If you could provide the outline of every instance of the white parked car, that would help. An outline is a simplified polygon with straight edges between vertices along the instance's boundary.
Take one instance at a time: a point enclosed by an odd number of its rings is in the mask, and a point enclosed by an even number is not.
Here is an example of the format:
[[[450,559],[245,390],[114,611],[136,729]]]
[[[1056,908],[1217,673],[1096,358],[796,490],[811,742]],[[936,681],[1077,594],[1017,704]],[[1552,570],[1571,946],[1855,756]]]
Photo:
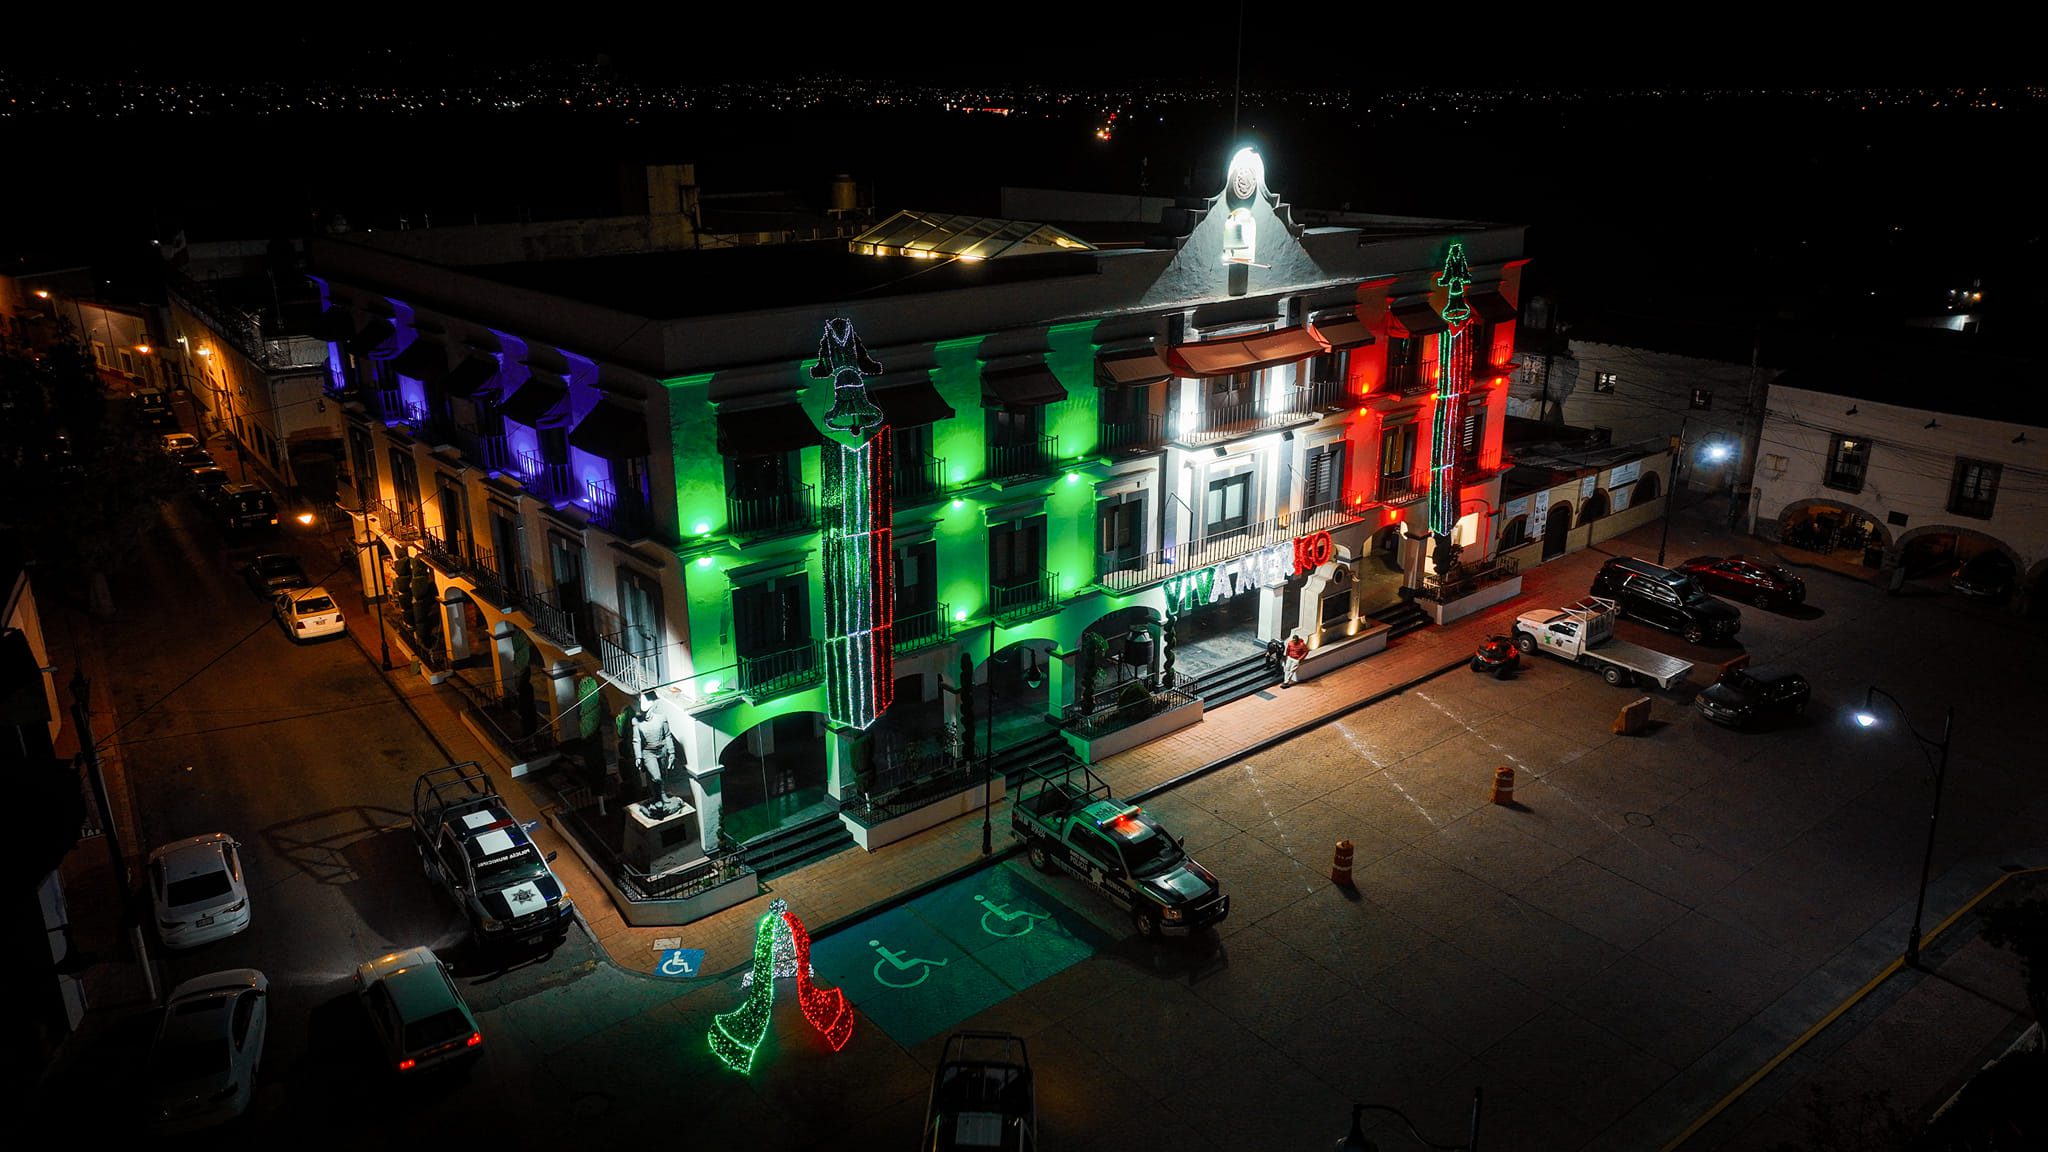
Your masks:
[[[237,841],[223,832],[186,838],[163,846],[152,853],[146,866],[160,936],[168,948],[189,948],[237,934],[249,926],[251,913]]]
[[[158,440],[160,450],[167,455],[175,457],[181,449],[202,449],[201,441],[193,434],[181,432],[161,434]]]
[[[267,978],[255,969],[233,969],[195,978],[176,986],[169,998],[152,1047],[146,1073],[153,1124],[163,1131],[186,1130],[221,1123],[241,1115],[249,1104],[262,1055],[267,1023]]]
[[[356,991],[379,1038],[389,1069],[404,1074],[481,1055],[481,1030],[445,966],[429,948],[423,946],[391,953],[360,965],[355,976]]]
[[[275,598],[274,611],[286,633],[294,642],[340,634],[345,631],[344,617],[337,603],[323,586],[282,590]]]

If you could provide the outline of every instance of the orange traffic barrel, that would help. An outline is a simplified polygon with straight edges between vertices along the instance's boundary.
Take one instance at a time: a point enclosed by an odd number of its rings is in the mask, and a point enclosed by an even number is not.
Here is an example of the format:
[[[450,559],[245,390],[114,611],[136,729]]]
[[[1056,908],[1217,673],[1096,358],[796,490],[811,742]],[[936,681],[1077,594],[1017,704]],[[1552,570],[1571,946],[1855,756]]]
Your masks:
[[[1336,842],[1331,876],[1332,884],[1348,889],[1354,886],[1351,872],[1353,856],[1353,843],[1347,839]]]
[[[1514,770],[1508,766],[1499,766],[1496,771],[1490,801],[1495,804],[1510,805],[1514,804]]]

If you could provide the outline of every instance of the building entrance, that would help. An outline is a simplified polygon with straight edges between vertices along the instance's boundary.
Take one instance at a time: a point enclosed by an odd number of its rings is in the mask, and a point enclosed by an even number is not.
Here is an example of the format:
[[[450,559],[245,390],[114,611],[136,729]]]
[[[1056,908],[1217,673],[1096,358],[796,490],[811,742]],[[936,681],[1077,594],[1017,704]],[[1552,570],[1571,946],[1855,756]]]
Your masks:
[[[720,832],[722,837],[741,845],[786,825],[799,823],[829,810],[824,718],[820,713],[793,713],[762,722],[726,746],[718,756],[722,767]]]

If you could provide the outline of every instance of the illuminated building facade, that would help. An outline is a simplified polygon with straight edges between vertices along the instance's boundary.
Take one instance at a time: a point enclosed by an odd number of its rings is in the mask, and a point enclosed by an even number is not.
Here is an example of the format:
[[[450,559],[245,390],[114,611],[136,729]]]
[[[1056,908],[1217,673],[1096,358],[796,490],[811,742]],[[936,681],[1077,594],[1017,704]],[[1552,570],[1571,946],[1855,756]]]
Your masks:
[[[930,236],[484,267],[428,265],[337,239],[315,242],[314,269],[330,307],[333,387],[351,398],[351,471],[370,508],[368,531],[433,566],[451,661],[488,659],[500,687],[529,676],[558,739],[575,740],[595,697],[609,714],[636,704],[668,711],[704,846],[746,844],[762,832],[834,817],[937,774],[958,750],[962,655],[974,680],[975,751],[1048,741],[1098,757],[1112,745],[1083,737],[1136,682],[1193,699],[1263,659],[1267,644],[1300,633],[1314,648],[1305,676],[1384,647],[1389,628],[1372,616],[1429,589],[1430,506],[1469,564],[1484,560],[1498,531],[1501,432],[1523,258],[1523,229],[1339,213],[1300,223],[1246,148],[1217,196],[1168,210],[1142,248],[1095,248],[1085,227],[929,216]],[[1461,388],[1449,428],[1437,392],[1454,330]],[[848,416],[850,369],[877,416]],[[825,347],[843,322],[860,352]],[[1454,248],[1459,316],[1445,317]]]

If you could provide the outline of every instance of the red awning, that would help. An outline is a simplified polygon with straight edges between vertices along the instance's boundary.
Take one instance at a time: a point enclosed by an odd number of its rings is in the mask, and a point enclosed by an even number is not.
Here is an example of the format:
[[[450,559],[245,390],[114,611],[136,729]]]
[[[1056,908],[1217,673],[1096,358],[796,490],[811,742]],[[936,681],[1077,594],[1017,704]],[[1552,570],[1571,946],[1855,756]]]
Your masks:
[[[1105,386],[1140,386],[1153,384],[1171,378],[1173,374],[1171,367],[1155,352],[1149,348],[1135,351],[1100,354],[1098,358],[1098,384]]]
[[[1245,336],[1173,346],[1168,350],[1167,359],[1178,375],[1188,377],[1217,377],[1249,372],[1293,362],[1329,351],[1328,346],[1305,325]]]
[[[1409,302],[1394,304],[1389,311],[1392,321],[1401,330],[1400,334],[1409,337],[1416,337],[1447,331],[1448,326],[1436,309],[1426,300],[1417,300]]]
[[[1372,344],[1375,340],[1374,334],[1357,318],[1354,310],[1347,309],[1311,319],[1311,327],[1317,336],[1325,342],[1331,350],[1342,350]]]

